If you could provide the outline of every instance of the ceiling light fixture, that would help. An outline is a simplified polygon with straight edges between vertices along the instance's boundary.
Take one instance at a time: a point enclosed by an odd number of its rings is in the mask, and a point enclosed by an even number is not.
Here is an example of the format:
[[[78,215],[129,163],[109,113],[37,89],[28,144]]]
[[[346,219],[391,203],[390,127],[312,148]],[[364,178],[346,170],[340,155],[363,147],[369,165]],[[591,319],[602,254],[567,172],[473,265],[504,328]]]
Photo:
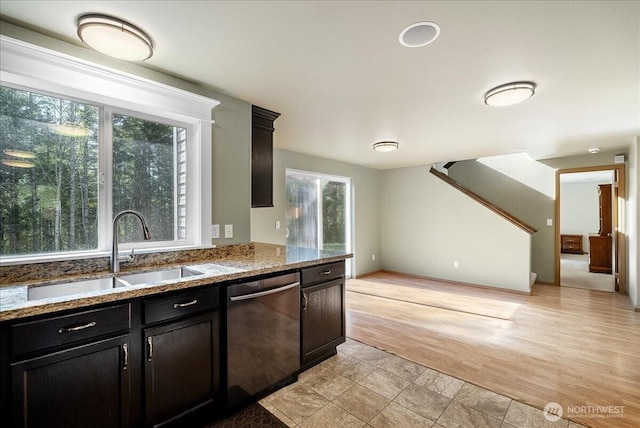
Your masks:
[[[9,156],[25,159],[32,159],[36,158],[37,155],[33,152],[19,150],[7,149],[2,151],[4,152],[3,153]]]
[[[589,151],[588,152],[592,154],[595,154],[599,153],[600,149],[601,148],[591,148],[587,150]]]
[[[129,61],[143,61],[149,58],[153,55],[153,47],[151,39],[143,30],[121,19],[101,14],[87,14],[80,16],[77,20],[77,33],[79,38],[86,44],[95,50],[104,54],[117,58]]]
[[[534,82],[513,82],[507,84],[501,85],[490,90],[486,93],[484,99],[486,105],[493,106],[507,106],[516,104],[525,101],[534,95],[536,86]]]
[[[373,144],[373,147],[375,151],[382,152],[387,152],[394,151],[398,149],[399,145],[397,142],[389,141],[381,141],[383,142],[378,142]]]
[[[436,24],[432,22],[418,22],[407,27],[399,34],[399,41],[403,46],[412,48],[425,46],[433,42],[439,37],[440,31],[440,27]]]

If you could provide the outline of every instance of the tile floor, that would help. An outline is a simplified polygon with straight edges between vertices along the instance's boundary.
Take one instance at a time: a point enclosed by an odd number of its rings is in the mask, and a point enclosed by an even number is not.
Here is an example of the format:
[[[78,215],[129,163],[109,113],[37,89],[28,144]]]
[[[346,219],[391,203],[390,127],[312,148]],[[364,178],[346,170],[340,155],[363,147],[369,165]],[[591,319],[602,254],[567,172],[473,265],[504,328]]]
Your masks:
[[[576,428],[582,426],[564,419],[554,422],[547,421],[540,410],[447,375],[353,340],[347,339],[346,343],[339,346],[337,355],[302,373],[297,382],[282,389],[261,400],[260,404],[288,426],[301,428],[364,427],[384,428],[389,427],[423,427],[446,428],[460,427],[531,428],[545,427],[562,428]]]

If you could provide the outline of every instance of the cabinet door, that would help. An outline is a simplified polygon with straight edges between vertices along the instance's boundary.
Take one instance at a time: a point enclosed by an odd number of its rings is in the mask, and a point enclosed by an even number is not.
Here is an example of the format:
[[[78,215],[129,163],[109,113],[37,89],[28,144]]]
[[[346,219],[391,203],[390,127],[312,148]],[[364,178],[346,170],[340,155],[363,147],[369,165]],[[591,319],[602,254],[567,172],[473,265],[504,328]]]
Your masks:
[[[335,345],[344,342],[345,332],[344,303],[344,279],[340,278],[335,280],[308,287],[302,288],[302,359],[304,364],[335,352]]]
[[[43,427],[50,428],[129,427],[130,396],[130,373],[129,336],[127,335],[90,344],[12,364],[14,426],[28,428]]]
[[[216,381],[214,377],[218,369],[214,368],[215,358],[214,338],[218,335],[215,329],[217,317],[216,313],[191,318],[169,324],[147,329],[144,335],[146,349],[145,370],[145,413],[148,426],[158,426],[171,421],[185,413],[213,402]]]

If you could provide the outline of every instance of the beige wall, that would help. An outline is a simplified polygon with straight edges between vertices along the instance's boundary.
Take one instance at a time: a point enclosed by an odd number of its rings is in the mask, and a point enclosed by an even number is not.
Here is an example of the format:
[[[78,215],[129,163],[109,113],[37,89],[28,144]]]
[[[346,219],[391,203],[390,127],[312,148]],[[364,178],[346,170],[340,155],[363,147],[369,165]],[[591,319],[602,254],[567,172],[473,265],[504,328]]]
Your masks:
[[[531,237],[532,247],[532,271],[536,273],[538,282],[555,283],[555,270],[553,250],[554,246],[554,228],[547,225],[547,219],[554,219],[555,215],[554,199],[545,194],[508,177],[497,171],[474,160],[470,160],[456,163],[449,171],[450,176],[477,194],[513,215],[537,230]],[[553,184],[553,171],[549,168],[546,173],[551,175],[551,180]]]
[[[383,170],[380,204],[381,221],[382,269],[424,276],[528,292],[531,268],[531,238],[529,234],[429,173],[429,166]],[[454,269],[454,261],[458,261],[459,267]]]
[[[341,176],[352,178],[352,194],[355,223],[355,229],[353,234],[354,270],[356,276],[379,270],[381,249],[380,242],[379,190],[380,184],[380,171],[373,169],[297,153],[275,149],[274,154],[274,208],[251,208],[251,241],[281,244],[286,244],[286,227],[285,201],[286,180],[285,173],[287,168]],[[281,221],[281,229],[275,230],[275,220]],[[376,255],[376,261],[372,260],[372,254]],[[277,138],[277,123],[274,138]]]

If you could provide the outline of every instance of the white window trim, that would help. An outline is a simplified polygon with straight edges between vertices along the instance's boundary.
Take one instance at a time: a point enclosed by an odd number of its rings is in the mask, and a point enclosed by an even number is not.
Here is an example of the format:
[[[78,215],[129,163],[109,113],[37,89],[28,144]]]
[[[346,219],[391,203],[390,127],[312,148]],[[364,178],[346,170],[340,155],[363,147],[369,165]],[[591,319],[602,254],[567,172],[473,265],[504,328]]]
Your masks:
[[[188,195],[190,231],[187,244],[179,247],[211,247],[209,235],[212,209],[211,198],[212,177],[211,168],[212,145],[211,110],[221,103],[216,100],[157,82],[4,36],[0,34],[0,84],[27,88],[37,91],[51,92],[127,111],[164,118],[188,125],[188,130],[191,134],[189,151],[193,153],[195,162],[189,163],[189,175],[199,181],[199,191],[195,194]],[[71,257],[76,258],[92,257],[105,254],[106,244],[102,235],[98,252],[78,252],[4,257],[0,264],[13,264],[37,261],[67,260]],[[104,218],[106,213],[99,212],[99,227],[104,230],[104,222],[108,223],[107,230],[111,228],[109,219]],[[177,248],[169,248],[154,248],[154,250],[169,250]],[[111,171],[103,171],[109,175]]]

